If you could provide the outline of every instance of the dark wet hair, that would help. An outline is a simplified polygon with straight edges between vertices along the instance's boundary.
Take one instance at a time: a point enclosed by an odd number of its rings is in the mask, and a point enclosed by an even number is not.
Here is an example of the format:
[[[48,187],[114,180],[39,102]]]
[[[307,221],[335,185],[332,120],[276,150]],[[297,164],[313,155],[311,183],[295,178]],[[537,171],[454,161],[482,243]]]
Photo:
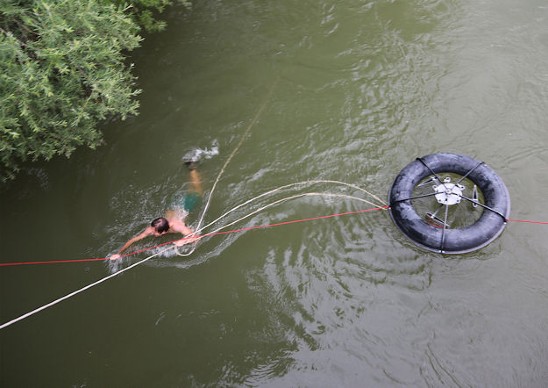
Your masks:
[[[170,226],[166,218],[162,217],[154,219],[151,223],[151,226],[159,233],[163,233],[168,231]]]

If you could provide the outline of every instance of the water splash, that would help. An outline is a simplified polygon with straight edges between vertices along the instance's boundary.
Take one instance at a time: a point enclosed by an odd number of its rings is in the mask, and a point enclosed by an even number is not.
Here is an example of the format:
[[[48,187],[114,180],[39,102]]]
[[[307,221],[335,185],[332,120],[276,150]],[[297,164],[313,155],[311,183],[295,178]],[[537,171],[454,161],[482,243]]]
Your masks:
[[[214,139],[212,143],[210,148],[194,148],[186,152],[182,159],[183,162],[197,163],[205,159],[210,159],[219,154],[219,145],[218,140]]]

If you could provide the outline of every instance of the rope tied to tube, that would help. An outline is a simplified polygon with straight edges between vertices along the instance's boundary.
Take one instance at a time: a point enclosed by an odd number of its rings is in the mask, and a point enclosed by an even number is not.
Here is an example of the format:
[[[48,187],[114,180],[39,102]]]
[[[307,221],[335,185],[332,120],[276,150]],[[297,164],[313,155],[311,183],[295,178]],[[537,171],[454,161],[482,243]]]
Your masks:
[[[174,242],[170,241],[158,245],[138,250],[123,256],[132,256],[147,251],[164,247],[165,248],[131,265],[101,279],[31,311],[5,323],[0,326],[0,330],[57,304],[123,273],[154,258],[172,248],[168,245]],[[221,230],[233,224],[233,222],[212,232],[201,235],[204,237],[211,237],[219,235],[225,235],[255,230],[271,228],[288,225],[350,215],[354,215],[389,209],[388,205],[378,206],[354,211],[350,211],[312,217],[291,220],[268,224],[251,226],[242,228],[223,231]],[[91,258],[87,259],[46,261],[36,262],[2,263],[0,266],[11,266],[20,265],[43,264],[70,263],[93,261],[103,261],[108,258]],[[515,222],[548,225],[548,222],[540,221],[517,219],[508,219],[509,222]],[[322,193],[306,193],[297,195],[291,197],[296,197]],[[236,221],[236,222],[251,216],[249,214]],[[276,203],[281,203],[279,199]],[[351,198],[357,197],[345,196]],[[281,200],[290,200],[285,198]],[[264,210],[265,207],[258,210]],[[366,200],[360,199],[366,202]],[[230,211],[224,214],[230,213]]]
[[[202,234],[201,238],[233,234],[248,231],[273,228],[281,226],[301,223],[337,217],[367,213],[379,210],[388,210],[388,205],[352,211],[331,214],[299,219],[291,220],[268,224],[258,225],[223,231],[221,230],[245,218],[248,218],[251,214],[247,215],[241,219],[224,226],[212,232]],[[93,262],[109,260],[108,256],[98,258],[69,259],[63,260],[37,261],[25,261],[0,263],[0,267],[26,266],[31,265],[40,265],[63,264],[76,263]],[[122,258],[134,256],[145,252],[154,250],[169,246],[169,247],[160,253],[163,253],[172,248],[171,244],[182,239],[168,241],[157,245],[147,247],[121,255]]]
[[[173,242],[168,242],[156,246],[144,249],[125,255],[126,256],[134,255],[143,251],[148,250],[156,249],[160,247],[165,247],[165,248],[131,265],[68,294],[5,323],[0,326],[0,330],[12,325],[39,312],[51,307],[61,302],[79,294],[91,288],[117,276],[133,268],[146,262],[172,248],[164,246]],[[331,218],[355,214],[368,213],[379,210],[385,210],[389,207],[385,205],[383,206],[355,211],[351,211],[307,218],[292,220],[269,224],[252,226],[226,231],[222,231],[218,230],[210,233],[204,234],[203,237],[209,237],[219,235],[225,235],[235,233],[239,233],[247,231],[277,227],[287,225]],[[91,261],[106,260],[103,258],[93,258],[68,261],[59,260],[54,262],[59,263]],[[44,264],[49,262],[35,262]],[[16,265],[19,263],[12,263],[11,264]],[[3,263],[8,265],[11,263]]]

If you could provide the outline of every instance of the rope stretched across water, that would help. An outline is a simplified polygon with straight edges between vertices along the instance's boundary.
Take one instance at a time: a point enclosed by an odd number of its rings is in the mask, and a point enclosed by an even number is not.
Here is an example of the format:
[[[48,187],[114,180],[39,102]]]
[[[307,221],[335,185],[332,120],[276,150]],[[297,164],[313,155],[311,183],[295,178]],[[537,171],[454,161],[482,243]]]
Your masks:
[[[27,318],[74,296],[121,274],[171,249],[171,247],[166,248],[153,254],[127,267],[88,285],[70,293],[49,303],[20,316],[1,325],[0,330],[12,325],[13,324]],[[347,215],[371,212],[378,210],[387,210],[387,206],[379,207],[341,213],[337,213],[329,215],[286,221],[273,224],[246,227],[230,231],[221,232],[227,225],[213,232],[202,235],[205,237],[216,235],[222,235],[232,233],[236,233],[253,230],[269,228],[322,219],[337,217]],[[168,242],[155,247],[148,248],[148,250],[157,248],[173,242]],[[136,254],[145,250],[141,250],[130,254]],[[289,200],[289,198],[284,198],[283,201]],[[304,193],[307,194],[319,194],[317,193]],[[249,214],[243,218],[244,219],[250,216]],[[281,203],[281,200],[275,202]],[[256,210],[253,214],[257,212]]]
[[[378,207],[387,206],[387,203],[367,190],[355,185],[343,182],[332,180],[310,180],[308,181],[303,181],[284,185],[263,193],[234,207],[220,216],[216,219],[195,232],[198,234],[208,227],[214,224],[231,213],[261,198],[292,187],[316,184],[324,184],[326,183],[342,185],[356,189],[370,196],[381,204],[371,202],[357,197],[346,196],[352,199],[356,199]]]
[[[379,205],[357,197],[340,194],[314,192],[298,194],[283,198],[260,208],[235,221],[206,234],[200,235],[203,237],[221,234],[226,234],[285,225],[301,222],[330,218],[345,215],[369,212],[376,210],[386,210],[390,207],[381,199],[358,186],[336,181],[323,180],[325,181],[308,181],[303,183],[335,183],[345,185],[363,191],[383,205]],[[369,204],[376,205],[377,207],[359,211],[339,213],[311,218],[281,222],[274,224],[247,227],[230,231],[220,231],[268,208],[287,201],[306,196],[318,196],[337,197],[349,199],[356,199]],[[222,219],[232,212],[262,197],[304,182],[286,185],[262,194],[233,208],[205,226],[201,226],[217,185],[226,168],[239,149],[264,110],[277,82],[277,79],[270,89],[267,97],[246,129],[239,142],[224,164],[215,180],[200,218],[195,232],[187,237],[194,236]],[[168,247],[110,275],[66,295],[10,321],[0,325],[0,330],[59,303],[121,274],[165,252],[172,247]],[[526,222],[540,224],[548,224],[544,222],[508,219],[508,221],[519,222]],[[104,260],[105,258],[71,260],[75,262]],[[195,245],[190,252],[183,254],[176,252],[181,256],[188,256],[196,250]],[[153,249],[173,242],[169,242],[147,249]],[[16,263],[5,263],[0,266],[14,265]],[[140,253],[145,250],[141,250],[130,254]],[[53,262],[40,262],[44,264]],[[55,261],[59,262],[69,262],[67,261]]]
[[[257,213],[275,205],[294,199],[307,196],[317,196],[338,197],[359,200],[363,202],[370,203],[369,201],[356,197],[341,194],[323,193],[313,193],[309,192],[286,197],[264,206],[248,214],[241,218],[211,232],[202,235],[202,237],[208,237],[218,235],[223,235],[259,229],[263,229],[317,220],[330,218],[371,212],[379,210],[386,210],[390,207],[386,205],[355,211],[351,211],[307,218],[303,219],[297,219],[270,224],[253,226],[227,231],[220,231]],[[57,304],[123,273],[133,268],[146,262],[172,248],[170,246],[127,267],[101,279],[31,311],[5,323],[0,326],[0,330]],[[4,266],[22,264],[47,264],[65,262],[76,262],[105,260],[105,258],[96,258],[92,259],[88,259],[64,261],[61,260],[48,262],[20,263],[3,263]],[[173,243],[173,241],[136,251],[126,255],[128,256],[164,246]],[[528,220],[509,219],[510,222],[520,222],[538,224],[548,224],[548,222]],[[225,217],[230,213],[240,207],[249,202],[249,201],[232,209],[213,222],[216,222]]]
[[[541,225],[548,225],[548,222],[543,221],[539,221],[523,219],[514,219],[508,218],[507,220],[508,222],[523,223],[527,223]]]
[[[273,206],[295,199],[309,196],[334,197],[356,200],[375,206],[374,208],[366,209],[366,211],[388,209],[388,205],[377,205],[361,198],[342,194],[312,192],[308,192],[286,197],[273,202],[262,207],[224,226],[214,230],[211,234],[218,234],[222,230],[252,216]],[[308,219],[303,219],[306,221],[314,219],[329,218],[342,215],[363,213],[365,211],[360,211],[356,212],[336,213],[332,215],[316,217]],[[290,222],[285,222],[280,224],[286,225]],[[206,236],[210,234],[208,233],[203,235]],[[302,222],[301,220],[297,220],[297,222]],[[226,214],[231,213],[229,212],[225,213]]]
[[[198,230],[203,221],[211,200],[214,191],[224,171],[231,160],[240,148],[248,134],[259,118],[266,106],[278,81],[277,79],[270,89],[266,99],[247,128],[235,149],[233,151],[223,166],[215,181],[205,206],[198,224]],[[132,268],[145,262],[158,255],[160,253],[156,253],[124,269],[106,277],[79,290],[65,296],[57,300],[30,312],[18,318],[0,326],[0,330],[16,322],[54,305],[77,294],[86,290]],[[188,254],[183,254],[186,256],[192,254],[196,248],[194,247]]]
[[[199,230],[203,221],[210,204],[212,197],[217,185],[221,178],[226,168],[232,159],[240,149],[244,141],[250,132],[253,127],[256,123],[264,110],[273,93],[274,89],[278,82],[278,79],[276,79],[270,88],[265,100],[259,108],[257,112],[241,137],[239,142],[227,159],[224,164],[216,178],[213,185],[197,225],[196,229]],[[178,255],[183,256],[188,256],[194,252],[195,248],[194,248],[188,253],[182,254],[177,251]],[[191,235],[196,235],[198,231],[196,231]]]
[[[381,208],[387,204],[376,196],[368,191],[355,185],[337,181],[327,180],[314,180],[312,181],[305,181],[288,184],[274,189],[261,194],[236,206],[223,214],[213,221],[186,237],[191,238],[194,234],[199,234],[203,237],[210,237],[215,235],[215,232],[210,232],[205,234],[201,234],[202,231],[225,218],[233,212],[263,197],[291,187],[323,183],[333,183],[354,188],[369,195],[381,203],[380,204],[357,197],[348,195],[327,193],[303,193],[283,198],[275,202],[262,207],[261,210],[267,209],[279,203],[285,202],[291,199],[308,196],[313,196],[338,197],[355,200],[369,204],[377,208]],[[41,265],[103,261],[109,258],[101,257],[96,258],[73,259],[65,260],[33,261],[25,261],[0,263],[0,267],[31,265]],[[137,250],[121,255],[121,257],[127,257],[159,248],[182,239],[177,239],[153,246]],[[218,231],[232,225],[254,214],[259,213],[256,211],[218,229]],[[332,217],[330,216],[320,216],[320,218]],[[355,213],[360,213],[360,210]]]
[[[119,271],[116,272],[97,281],[77,290],[66,295],[36,309],[24,314],[19,317],[0,325],[0,330],[5,328],[13,324],[44,310],[57,304],[78,294],[91,288],[125,272],[143,263],[164,252],[170,248],[167,248],[164,250],[156,253]]]
[[[71,259],[39,261],[28,261],[8,262],[0,263],[0,267],[26,266],[31,265],[42,265],[82,263],[87,262],[103,261],[108,260],[108,257],[97,257],[95,258]],[[387,204],[376,208],[319,216],[306,219],[289,220],[284,224],[289,224],[314,220],[321,219],[330,218],[343,215],[356,214],[367,212],[374,210],[386,210],[390,208]],[[250,227],[220,232],[219,231],[237,222],[249,217],[249,214],[236,221],[222,227],[213,232],[211,232],[201,235],[201,237],[212,237],[216,235],[220,235],[234,233],[244,230],[249,230],[279,226],[279,224],[270,224]],[[147,247],[121,255],[121,257],[129,257],[135,255],[171,244],[182,239],[177,239],[153,246]],[[506,221],[516,223],[525,223],[537,225],[548,225],[548,221],[544,221],[525,219],[516,219],[510,218]],[[240,207],[250,202],[250,200],[233,208],[209,224],[203,227],[202,230],[217,222],[223,217],[236,210]],[[272,207],[272,203],[262,208]],[[312,193],[308,193],[305,195],[312,195]],[[328,196],[328,193],[321,193]]]

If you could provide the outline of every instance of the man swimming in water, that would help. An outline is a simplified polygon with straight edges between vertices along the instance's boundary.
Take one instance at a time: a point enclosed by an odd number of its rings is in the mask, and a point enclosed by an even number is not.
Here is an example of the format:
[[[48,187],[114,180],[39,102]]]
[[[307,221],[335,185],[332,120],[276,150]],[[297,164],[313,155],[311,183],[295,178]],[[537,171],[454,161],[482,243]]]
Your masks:
[[[187,214],[194,209],[199,202],[203,192],[200,177],[196,169],[198,160],[192,159],[187,159],[183,158],[184,164],[188,167],[190,175],[191,189],[188,194],[184,197],[184,201],[182,205],[184,212],[177,210],[168,210],[164,217],[160,217],[153,220],[150,225],[146,227],[144,231],[127,241],[117,254],[110,256],[110,260],[116,260],[120,258],[122,253],[134,243],[149,236],[158,237],[167,234],[174,233],[183,234],[183,238],[173,242],[177,246],[181,246],[199,240],[202,236],[193,236],[194,231],[185,224],[184,220]]]
[[[183,238],[174,242],[175,246],[180,246],[194,242],[201,238],[201,236],[192,236],[193,231],[185,224],[183,220],[178,217],[172,216],[176,213],[173,211],[167,211],[165,217],[156,218],[151,222],[150,226],[146,227],[144,231],[127,241],[117,254],[110,256],[110,260],[116,260],[120,258],[122,253],[134,243],[149,236],[159,237],[160,236],[171,233],[178,233],[184,236]],[[191,237],[185,237],[189,235]]]

